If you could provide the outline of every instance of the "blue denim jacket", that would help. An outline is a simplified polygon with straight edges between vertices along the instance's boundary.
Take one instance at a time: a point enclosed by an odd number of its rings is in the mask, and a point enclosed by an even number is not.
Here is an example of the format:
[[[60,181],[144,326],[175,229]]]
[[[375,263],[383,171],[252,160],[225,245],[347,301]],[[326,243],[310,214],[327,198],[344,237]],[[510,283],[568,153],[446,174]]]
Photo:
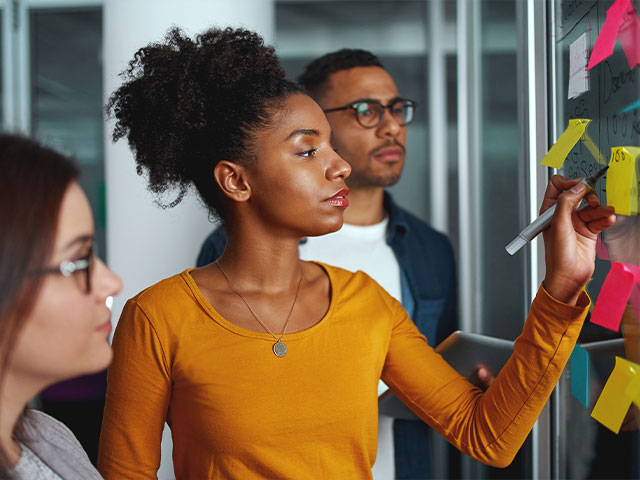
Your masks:
[[[418,328],[427,338],[429,345],[435,346],[457,329],[457,284],[455,263],[451,244],[446,236],[436,231],[424,222],[396,204],[389,193],[385,191],[384,206],[389,216],[387,242],[396,256],[401,272],[402,303]],[[400,420],[395,420],[394,425],[394,438],[396,473],[396,478],[415,479],[430,478],[430,466],[428,448],[428,436],[429,429],[423,422]],[[197,258],[197,265],[202,266],[212,262],[221,255],[226,244],[226,233],[223,228],[217,228],[206,239]]]

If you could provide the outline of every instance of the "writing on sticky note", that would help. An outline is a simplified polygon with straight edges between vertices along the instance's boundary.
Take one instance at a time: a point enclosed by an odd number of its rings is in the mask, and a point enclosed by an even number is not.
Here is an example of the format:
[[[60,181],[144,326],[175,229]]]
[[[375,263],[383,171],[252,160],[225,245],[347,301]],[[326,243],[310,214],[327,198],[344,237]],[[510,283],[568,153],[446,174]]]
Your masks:
[[[617,215],[638,215],[638,183],[636,169],[636,161],[640,153],[640,147],[612,147],[611,152],[611,157],[606,181],[607,205],[614,207]]]
[[[588,57],[587,44],[587,33],[585,32],[569,46],[569,75],[568,98],[572,99],[577,97],[581,94],[589,89],[589,74],[587,70],[587,61]]]
[[[592,411],[591,416],[610,430],[617,434],[619,431],[625,416],[633,400],[627,393],[627,388],[631,389],[630,393],[634,393],[636,386],[631,384],[637,378],[640,371],[640,366],[634,363],[620,357],[616,357],[615,366],[604,387]]]
[[[633,5],[630,0],[616,0],[613,4],[607,11],[605,21],[596,41],[587,66],[588,70],[607,58],[613,53],[616,39],[619,38],[631,69],[640,62],[640,22],[637,16]]]
[[[549,150],[540,164],[558,169],[561,168],[564,161],[572,149],[584,134],[587,127],[591,121],[590,119],[570,119],[567,129],[563,133]]]
[[[589,352],[580,346],[576,344],[570,358],[570,376],[571,392],[585,407],[589,408],[589,367],[590,361]]]
[[[633,288],[640,278],[640,267],[633,265],[629,265],[617,262],[612,262],[610,270],[602,286],[592,314],[590,318],[591,322],[616,332],[619,330],[622,317]]]

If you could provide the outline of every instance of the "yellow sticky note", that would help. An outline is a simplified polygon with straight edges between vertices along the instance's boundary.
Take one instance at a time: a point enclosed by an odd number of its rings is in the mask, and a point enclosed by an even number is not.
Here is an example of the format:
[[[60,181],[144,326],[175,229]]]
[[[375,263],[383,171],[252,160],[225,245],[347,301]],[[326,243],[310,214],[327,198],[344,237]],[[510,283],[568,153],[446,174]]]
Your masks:
[[[587,127],[591,121],[590,119],[570,119],[567,129],[563,133],[549,150],[540,164],[558,169],[561,168],[564,161],[572,149],[584,134]]]
[[[637,374],[633,379],[627,386],[625,390],[625,395],[631,399],[636,406],[640,407],[640,375]]]
[[[585,130],[582,140],[586,147],[599,164],[606,165],[606,161],[603,156],[598,147]]]
[[[607,205],[615,207],[616,214],[625,215],[638,215],[638,185],[636,169],[636,161],[640,153],[640,147],[612,147],[606,182]]]
[[[617,356],[615,366],[601,393],[591,414],[592,417],[615,433],[618,433],[623,421],[633,400],[626,393],[627,389],[640,372],[640,366],[634,363]],[[634,387],[632,384],[631,389],[633,394]]]

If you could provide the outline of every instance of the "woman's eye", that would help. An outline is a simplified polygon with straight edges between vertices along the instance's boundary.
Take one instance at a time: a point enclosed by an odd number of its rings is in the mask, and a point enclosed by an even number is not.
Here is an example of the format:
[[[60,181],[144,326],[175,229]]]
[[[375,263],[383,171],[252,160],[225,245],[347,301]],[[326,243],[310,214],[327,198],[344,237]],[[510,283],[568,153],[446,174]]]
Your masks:
[[[302,152],[301,151],[298,155],[302,157],[309,157],[314,156],[317,151],[317,147],[313,149]]]

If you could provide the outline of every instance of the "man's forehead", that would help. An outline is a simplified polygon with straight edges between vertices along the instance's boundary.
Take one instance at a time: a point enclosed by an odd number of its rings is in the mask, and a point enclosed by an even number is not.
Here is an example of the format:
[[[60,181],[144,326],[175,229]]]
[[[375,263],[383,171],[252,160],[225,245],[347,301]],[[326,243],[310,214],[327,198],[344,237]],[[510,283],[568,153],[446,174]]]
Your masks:
[[[375,66],[357,67],[333,73],[330,78],[330,89],[328,90],[326,98],[332,102],[348,102],[366,98],[378,100],[382,102],[386,102],[398,96],[397,88],[391,76],[382,68]]]

